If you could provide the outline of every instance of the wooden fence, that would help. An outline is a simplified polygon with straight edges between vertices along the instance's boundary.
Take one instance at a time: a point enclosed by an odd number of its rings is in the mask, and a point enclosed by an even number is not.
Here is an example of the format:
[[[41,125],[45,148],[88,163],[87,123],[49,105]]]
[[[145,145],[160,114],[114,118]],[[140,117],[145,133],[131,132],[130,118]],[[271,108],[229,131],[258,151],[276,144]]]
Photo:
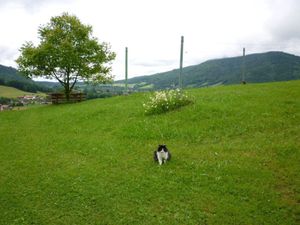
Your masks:
[[[71,103],[80,102],[86,100],[86,97],[84,93],[70,93],[69,101],[67,101],[67,100],[64,93],[53,93],[49,94],[49,100],[53,103],[51,104],[56,104]]]

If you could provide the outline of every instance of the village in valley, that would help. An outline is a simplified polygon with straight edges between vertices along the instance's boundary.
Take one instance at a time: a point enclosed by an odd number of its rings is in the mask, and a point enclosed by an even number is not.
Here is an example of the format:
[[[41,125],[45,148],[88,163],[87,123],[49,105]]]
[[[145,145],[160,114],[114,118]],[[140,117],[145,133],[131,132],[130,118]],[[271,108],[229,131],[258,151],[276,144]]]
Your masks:
[[[2,100],[0,103],[0,111],[18,110],[23,109],[24,109],[29,106],[38,105],[48,104],[48,98],[44,96],[38,95],[25,95],[12,99],[5,99],[7,100],[3,102]]]

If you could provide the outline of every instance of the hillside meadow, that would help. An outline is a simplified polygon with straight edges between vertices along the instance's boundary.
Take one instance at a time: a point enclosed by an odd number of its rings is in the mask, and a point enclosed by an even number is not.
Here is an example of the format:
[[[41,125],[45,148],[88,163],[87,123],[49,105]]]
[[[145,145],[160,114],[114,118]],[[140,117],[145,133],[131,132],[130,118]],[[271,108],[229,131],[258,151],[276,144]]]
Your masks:
[[[42,92],[33,93],[31,92],[26,92],[13,87],[11,87],[0,85],[0,97],[9,98],[15,99],[21,96],[37,96],[45,98],[48,95]]]
[[[0,97],[11,98],[16,98],[20,96],[29,95],[34,95],[34,93],[33,93],[22,91],[13,87],[11,87],[0,85]]]
[[[271,52],[248,54],[243,58],[243,56],[214,59],[209,60],[197,65],[188,66],[183,68],[182,73],[184,75],[182,81],[184,87],[194,88],[197,87],[203,87],[222,84],[239,84],[241,80],[241,70],[244,62],[245,68],[245,80],[249,83],[255,83],[296,80],[300,80],[300,57],[298,56],[282,52],[272,51]],[[180,73],[178,69],[168,71],[151,75],[134,77],[127,80],[129,84],[131,84],[134,89],[161,89],[170,88],[176,84],[178,74]],[[125,80],[121,80],[114,82],[118,85],[125,84]]]
[[[34,224],[38,225],[55,224],[204,224],[284,225],[300,224],[299,192],[300,182],[300,81],[224,86],[186,90],[194,100],[193,104],[165,114],[150,116],[144,114],[142,105],[151,93],[142,93],[105,99],[92,100],[77,104],[55,105],[21,111],[0,112],[0,224]],[[166,143],[172,154],[172,161],[162,166],[153,163],[153,152],[159,143]]]

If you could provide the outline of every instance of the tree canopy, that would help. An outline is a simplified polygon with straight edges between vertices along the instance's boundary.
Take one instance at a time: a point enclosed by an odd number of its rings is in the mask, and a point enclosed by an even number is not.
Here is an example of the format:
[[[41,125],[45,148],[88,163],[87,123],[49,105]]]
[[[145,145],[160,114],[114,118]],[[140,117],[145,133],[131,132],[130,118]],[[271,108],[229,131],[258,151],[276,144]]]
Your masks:
[[[78,80],[97,82],[103,83],[112,80],[111,69],[111,63],[115,58],[115,53],[111,51],[109,44],[105,42],[99,43],[98,39],[92,36],[92,27],[81,23],[77,17],[64,12],[61,16],[52,17],[48,24],[40,26],[38,31],[40,42],[38,46],[34,46],[33,42],[26,42],[20,49],[21,54],[16,61],[19,67],[18,70],[28,77],[42,77],[51,79],[55,79],[63,86],[67,99],[69,99],[69,95],[73,89]]]

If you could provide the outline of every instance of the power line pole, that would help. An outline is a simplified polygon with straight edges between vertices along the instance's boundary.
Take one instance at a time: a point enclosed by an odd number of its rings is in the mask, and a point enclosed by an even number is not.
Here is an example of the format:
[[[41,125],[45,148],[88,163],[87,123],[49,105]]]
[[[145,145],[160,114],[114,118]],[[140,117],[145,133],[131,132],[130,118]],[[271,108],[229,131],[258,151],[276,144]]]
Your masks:
[[[243,48],[243,55],[242,70],[242,84],[246,84],[245,77],[245,48]]]
[[[184,36],[181,36],[181,42],[180,57],[180,67],[179,82],[179,88],[182,89],[182,74],[183,58],[183,48],[184,40]]]
[[[128,92],[128,49],[126,46],[125,51],[125,90],[127,94]]]

